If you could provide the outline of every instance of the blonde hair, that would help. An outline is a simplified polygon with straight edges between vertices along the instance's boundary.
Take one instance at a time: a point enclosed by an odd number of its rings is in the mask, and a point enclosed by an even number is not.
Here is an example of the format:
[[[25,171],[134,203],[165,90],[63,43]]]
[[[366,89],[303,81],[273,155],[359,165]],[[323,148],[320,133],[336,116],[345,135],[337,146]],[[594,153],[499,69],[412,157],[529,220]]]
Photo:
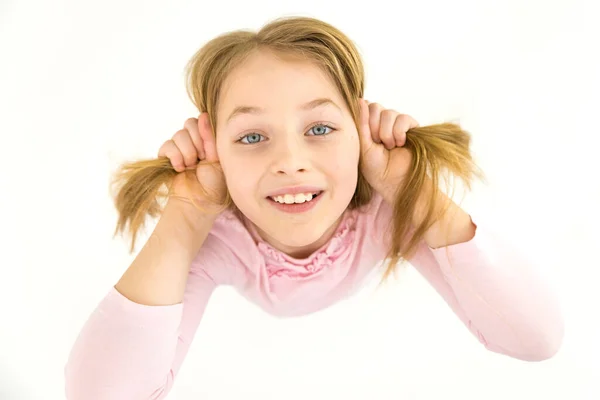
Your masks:
[[[317,64],[329,75],[344,99],[358,129],[360,112],[359,100],[364,94],[364,68],[359,52],[351,40],[342,32],[326,22],[308,17],[284,17],[272,21],[264,26],[257,32],[242,30],[225,33],[211,40],[195,53],[186,66],[186,88],[189,97],[200,112],[207,112],[214,132],[217,130],[216,109],[219,99],[220,90],[229,73],[247,57],[257,50],[264,49],[287,55],[298,55]],[[470,135],[453,122],[413,128],[408,131],[405,146],[412,154],[410,173],[398,191],[394,206],[391,244],[387,256],[390,260],[384,277],[388,276],[399,260],[409,258],[427,230],[439,215],[439,205],[434,202],[438,197],[438,183],[442,173],[447,172],[462,180],[468,190],[474,175],[482,177],[470,154]],[[168,196],[170,184],[177,173],[165,157],[124,163],[116,174],[112,183],[116,188],[115,205],[119,215],[115,235],[122,233],[128,228],[131,235],[131,251],[133,252],[137,235],[147,216],[156,217],[162,212],[158,199]],[[373,196],[373,190],[359,171],[357,187],[349,207],[354,208],[368,204]],[[428,213],[418,226],[412,227],[412,218],[419,195],[427,183],[431,182]],[[236,210],[228,193],[223,208]],[[414,227],[409,241],[404,240]]]

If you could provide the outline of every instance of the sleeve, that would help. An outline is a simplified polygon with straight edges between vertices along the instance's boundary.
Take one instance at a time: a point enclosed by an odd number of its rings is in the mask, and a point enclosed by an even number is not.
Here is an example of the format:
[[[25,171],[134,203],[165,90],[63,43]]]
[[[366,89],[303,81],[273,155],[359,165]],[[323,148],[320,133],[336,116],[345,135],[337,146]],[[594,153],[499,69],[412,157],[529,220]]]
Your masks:
[[[158,400],[166,398],[181,367],[203,315],[211,295],[217,286],[227,280],[226,272],[219,276],[219,272],[208,274],[209,267],[216,266],[211,271],[226,270],[218,254],[225,250],[223,244],[210,234],[189,271],[183,302],[179,304],[166,306],[148,306],[132,302],[112,287],[87,320],[74,344],[65,367],[66,397],[70,400]]]
[[[493,231],[470,213],[471,220],[476,226],[475,236],[469,241],[434,249],[422,241],[416,254],[408,261],[432,286],[473,335],[490,351],[526,361],[540,361],[550,358],[558,352],[564,336],[564,322],[557,296],[540,275],[540,267],[513,244]],[[375,217],[376,226],[383,230],[383,221],[392,221],[392,210],[383,200],[378,206]]]

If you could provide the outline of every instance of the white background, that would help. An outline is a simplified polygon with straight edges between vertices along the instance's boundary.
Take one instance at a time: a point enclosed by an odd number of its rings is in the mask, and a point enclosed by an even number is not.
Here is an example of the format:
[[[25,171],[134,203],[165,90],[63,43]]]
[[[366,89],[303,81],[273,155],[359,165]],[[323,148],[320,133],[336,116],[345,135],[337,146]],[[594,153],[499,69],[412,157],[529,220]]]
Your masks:
[[[596,1],[393,1],[346,2],[334,5],[326,1],[72,1],[4,1],[0,2],[0,112],[1,156],[0,399],[63,399],[63,368],[72,344],[87,316],[133,260],[124,238],[112,238],[116,217],[108,190],[110,174],[122,160],[155,156],[159,146],[197,112],[186,96],[183,84],[183,65],[204,42],[230,29],[257,29],[274,17],[294,14],[320,17],[345,31],[359,46],[367,67],[367,99],[416,117],[422,125],[447,120],[458,121],[474,135],[473,150],[490,181],[466,199],[465,207],[488,210],[490,221],[540,263],[542,276],[553,284],[563,302],[567,331],[562,350],[552,360],[536,364],[519,361],[485,351],[422,278],[409,268],[399,275],[399,282],[379,292],[367,291],[328,310],[302,319],[274,320],[228,288],[216,291],[170,399],[375,399],[599,399],[599,245],[600,165],[598,116],[600,85],[598,7]]]

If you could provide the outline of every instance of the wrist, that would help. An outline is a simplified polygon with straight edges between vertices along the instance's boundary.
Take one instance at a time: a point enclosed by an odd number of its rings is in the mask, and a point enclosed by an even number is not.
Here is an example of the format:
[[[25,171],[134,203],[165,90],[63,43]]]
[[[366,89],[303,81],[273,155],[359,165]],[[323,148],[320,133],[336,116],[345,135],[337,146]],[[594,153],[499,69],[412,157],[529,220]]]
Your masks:
[[[156,230],[154,234],[163,238],[168,237],[174,238],[185,248],[193,251],[200,248],[208,231],[209,231],[219,214],[215,213],[214,214],[203,212],[190,202],[175,198],[170,198],[164,208]]]
[[[169,215],[170,218],[177,218],[190,226],[190,229],[194,230],[203,223],[208,222],[214,222],[220,213],[220,212],[204,210],[200,208],[187,199],[171,196],[164,207],[162,215]]]

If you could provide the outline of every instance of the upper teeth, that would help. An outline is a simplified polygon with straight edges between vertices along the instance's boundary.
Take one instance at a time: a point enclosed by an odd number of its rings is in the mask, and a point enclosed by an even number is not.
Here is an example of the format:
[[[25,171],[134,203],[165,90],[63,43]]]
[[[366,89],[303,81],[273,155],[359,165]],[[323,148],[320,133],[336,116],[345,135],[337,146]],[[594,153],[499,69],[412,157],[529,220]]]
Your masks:
[[[273,200],[279,203],[284,203],[288,204],[297,203],[303,203],[312,200],[315,193],[302,193],[298,194],[288,194],[276,196],[272,196]]]

